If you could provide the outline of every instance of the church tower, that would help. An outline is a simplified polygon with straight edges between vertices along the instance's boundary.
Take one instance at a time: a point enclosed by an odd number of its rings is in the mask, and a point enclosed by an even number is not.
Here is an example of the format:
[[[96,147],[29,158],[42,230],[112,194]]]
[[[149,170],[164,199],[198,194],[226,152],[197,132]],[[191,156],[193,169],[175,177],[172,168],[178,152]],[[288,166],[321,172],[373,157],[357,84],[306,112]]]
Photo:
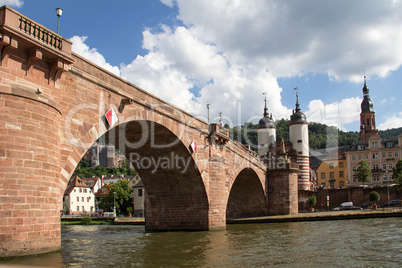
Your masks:
[[[311,183],[310,182],[309,152],[309,145],[308,122],[306,121],[306,117],[301,111],[298,99],[298,93],[296,96],[296,108],[293,112],[290,118],[289,129],[290,142],[292,143],[292,148],[297,152],[296,162],[299,166],[298,183],[298,190],[310,190]]]
[[[378,133],[378,130],[376,129],[375,122],[375,113],[373,109],[373,103],[370,98],[369,95],[369,89],[366,84],[366,76],[364,76],[363,96],[363,100],[361,104],[360,125],[360,138],[361,142],[367,142],[370,136],[372,136]]]
[[[259,124],[257,129],[258,141],[258,155],[260,159],[264,159],[266,156],[268,151],[271,144],[275,144],[276,140],[276,127],[273,119],[272,118],[272,114],[269,115],[267,111],[268,111],[266,101],[266,97],[265,100],[265,105],[264,109],[263,118],[260,119]]]

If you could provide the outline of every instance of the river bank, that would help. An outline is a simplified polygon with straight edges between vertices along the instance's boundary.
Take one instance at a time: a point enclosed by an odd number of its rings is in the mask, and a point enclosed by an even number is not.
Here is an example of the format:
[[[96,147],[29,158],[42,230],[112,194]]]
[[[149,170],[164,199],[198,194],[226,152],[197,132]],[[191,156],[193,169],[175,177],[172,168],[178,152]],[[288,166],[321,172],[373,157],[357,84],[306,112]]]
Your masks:
[[[366,209],[368,210],[335,211],[301,213],[290,215],[284,215],[268,216],[248,218],[231,219],[227,219],[227,224],[263,223],[293,222],[313,221],[336,220],[356,219],[373,218],[402,217],[402,208],[398,207],[399,208],[389,208],[374,210]],[[137,217],[117,217],[108,219],[113,225],[145,225],[145,219]],[[62,221],[77,220],[77,218],[63,218]],[[105,218],[93,218],[92,221],[98,221],[105,220]]]

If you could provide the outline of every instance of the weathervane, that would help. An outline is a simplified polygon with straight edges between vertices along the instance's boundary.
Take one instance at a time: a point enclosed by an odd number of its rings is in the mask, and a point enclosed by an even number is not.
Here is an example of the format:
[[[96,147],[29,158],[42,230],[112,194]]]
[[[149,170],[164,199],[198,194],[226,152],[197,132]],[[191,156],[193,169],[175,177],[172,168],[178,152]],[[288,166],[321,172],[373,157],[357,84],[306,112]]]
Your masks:
[[[298,97],[298,92],[299,88],[297,87],[295,87],[294,90],[296,90],[296,94]]]
[[[265,95],[265,102],[266,100],[267,92],[266,91],[261,94]]]

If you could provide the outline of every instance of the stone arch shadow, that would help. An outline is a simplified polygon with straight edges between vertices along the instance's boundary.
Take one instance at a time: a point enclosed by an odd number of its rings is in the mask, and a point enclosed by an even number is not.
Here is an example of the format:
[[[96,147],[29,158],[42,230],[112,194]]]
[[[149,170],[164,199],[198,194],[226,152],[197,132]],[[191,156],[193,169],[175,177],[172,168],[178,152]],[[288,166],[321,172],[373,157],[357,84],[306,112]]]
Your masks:
[[[265,192],[260,180],[256,172],[251,168],[245,168],[238,174],[231,188],[227,204],[226,213],[226,218],[230,219],[252,217],[264,216],[268,215],[268,211],[267,200]]]
[[[156,122],[144,120],[137,120],[123,123],[110,130],[103,136],[107,141],[116,146],[131,162],[143,181],[146,192],[145,215],[145,230],[150,231],[197,230],[209,230],[208,214],[209,210],[208,198],[202,177],[189,149],[174,133],[164,126]]]

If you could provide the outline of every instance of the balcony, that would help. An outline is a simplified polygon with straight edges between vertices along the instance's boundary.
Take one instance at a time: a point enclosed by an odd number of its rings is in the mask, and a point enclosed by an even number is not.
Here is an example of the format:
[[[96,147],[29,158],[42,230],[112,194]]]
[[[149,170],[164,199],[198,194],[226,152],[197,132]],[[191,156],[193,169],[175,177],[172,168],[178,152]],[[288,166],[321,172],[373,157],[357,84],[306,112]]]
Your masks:
[[[14,10],[6,6],[0,7],[0,46],[4,47],[11,46],[14,48],[22,49],[30,52],[35,51],[35,56],[51,61],[59,61],[66,64],[69,64],[73,63],[73,59],[71,55],[72,42],[55,33],[41,25],[31,20]]]
[[[371,172],[373,174],[379,174],[385,172],[381,169],[377,168],[378,169],[372,169]]]

